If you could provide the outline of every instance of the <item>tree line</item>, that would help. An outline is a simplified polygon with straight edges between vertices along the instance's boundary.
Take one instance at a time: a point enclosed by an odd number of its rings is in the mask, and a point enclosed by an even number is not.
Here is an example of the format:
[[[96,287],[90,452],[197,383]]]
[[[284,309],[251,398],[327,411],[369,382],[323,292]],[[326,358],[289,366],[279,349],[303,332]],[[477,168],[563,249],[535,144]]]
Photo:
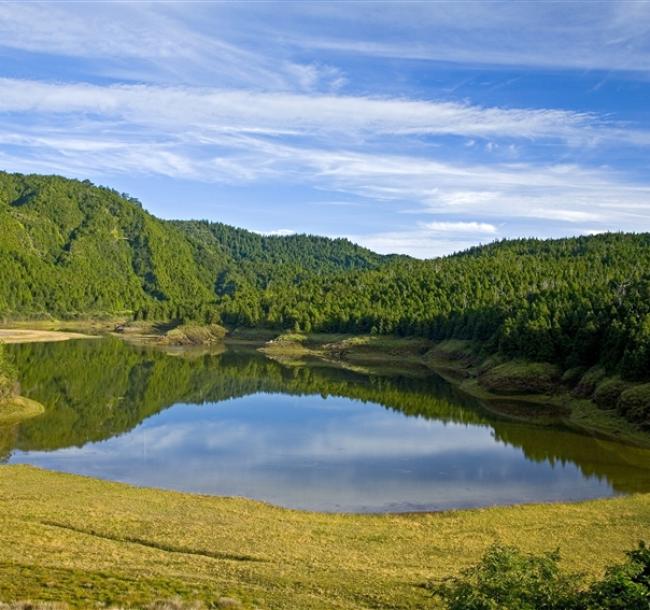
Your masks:
[[[485,352],[558,363],[565,369],[601,365],[634,381],[650,377],[650,234],[610,234],[555,240],[524,239],[498,242],[444,258],[422,261],[403,256],[381,256],[350,242],[306,235],[266,236],[208,221],[163,221],[146,212],[134,198],[90,183],[51,176],[0,173],[0,316],[5,318],[50,315],[59,317],[128,315],[139,319],[217,322],[227,325],[310,331],[410,335],[435,339],[461,338],[480,342]]]

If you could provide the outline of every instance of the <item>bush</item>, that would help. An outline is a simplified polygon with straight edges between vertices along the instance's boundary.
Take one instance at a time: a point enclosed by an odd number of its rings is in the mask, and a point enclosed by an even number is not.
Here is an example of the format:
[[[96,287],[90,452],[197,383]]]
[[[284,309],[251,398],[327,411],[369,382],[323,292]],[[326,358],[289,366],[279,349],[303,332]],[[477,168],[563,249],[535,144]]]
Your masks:
[[[650,428],[650,384],[643,384],[631,388],[625,391],[621,394],[617,404],[617,411],[628,420],[639,424],[645,428]]]
[[[603,380],[597,387],[594,393],[594,401],[601,409],[610,409],[615,408],[620,396],[625,390],[629,388],[629,385],[617,377]]]
[[[453,578],[434,587],[434,593],[444,601],[448,610],[570,610],[577,607],[575,603],[579,593],[581,582],[580,576],[562,574],[558,566],[559,556],[557,552],[539,556],[527,555],[511,547],[493,546],[488,550],[479,564],[465,571],[461,577]]]
[[[573,393],[576,397],[585,398],[592,396],[599,382],[600,382],[605,378],[606,374],[605,369],[598,367],[594,367],[590,369],[583,375],[578,384],[574,389]]]
[[[564,372],[561,379],[562,383],[573,385],[578,383],[581,378],[585,373],[588,369],[585,367],[579,366],[568,369]]]
[[[557,366],[548,363],[520,361],[511,361],[496,366],[480,375],[479,380],[480,384],[487,389],[498,394],[541,394],[553,391],[559,379],[559,370]]]
[[[431,586],[435,595],[442,600],[448,610],[648,610],[650,606],[650,551],[642,541],[636,550],[627,553],[626,563],[608,568],[603,579],[585,588],[582,576],[574,573],[564,574],[559,570],[559,552],[549,553],[539,556],[526,554],[512,547],[493,546],[486,553],[479,564],[464,571],[462,575]]]
[[[648,610],[650,606],[650,550],[644,543],[640,543],[638,549],[627,553],[628,561],[622,565],[610,567],[607,571],[603,580],[594,583],[584,595],[584,608],[591,610]]]

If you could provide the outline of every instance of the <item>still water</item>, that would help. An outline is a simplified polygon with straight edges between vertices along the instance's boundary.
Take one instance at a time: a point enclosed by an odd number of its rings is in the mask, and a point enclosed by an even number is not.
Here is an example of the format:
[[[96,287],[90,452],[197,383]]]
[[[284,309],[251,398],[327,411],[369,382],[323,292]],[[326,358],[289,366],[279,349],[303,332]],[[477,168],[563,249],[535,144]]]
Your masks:
[[[107,339],[7,346],[7,353],[19,370],[23,394],[45,404],[46,414],[21,424],[0,429],[0,461],[26,464],[140,485],[211,494],[245,496],[293,508],[361,512],[434,510],[511,503],[583,499],[650,490],[650,451],[578,434],[557,426],[536,426],[497,417],[430,372],[417,369],[383,374],[318,365],[285,365],[250,351],[228,349],[220,353],[177,352],[172,354]]]

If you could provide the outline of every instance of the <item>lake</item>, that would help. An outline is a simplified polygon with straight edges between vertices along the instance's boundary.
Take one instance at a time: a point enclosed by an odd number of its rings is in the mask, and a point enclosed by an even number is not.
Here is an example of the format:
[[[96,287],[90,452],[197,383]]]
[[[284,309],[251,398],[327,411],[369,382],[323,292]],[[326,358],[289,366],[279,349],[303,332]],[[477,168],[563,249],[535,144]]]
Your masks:
[[[6,346],[7,355],[18,369],[23,394],[45,404],[45,415],[13,426],[0,427],[0,459],[7,463],[21,463],[133,484],[209,494],[244,496],[298,509],[355,512],[421,511],[515,503],[586,499],[650,490],[650,451],[577,433],[555,425],[534,425],[499,417],[431,372],[420,368],[374,373],[361,368],[347,369],[316,362],[309,364],[283,364],[251,350],[227,348],[214,352],[182,351],[167,353],[151,347],[133,346],[112,337],[102,339]]]

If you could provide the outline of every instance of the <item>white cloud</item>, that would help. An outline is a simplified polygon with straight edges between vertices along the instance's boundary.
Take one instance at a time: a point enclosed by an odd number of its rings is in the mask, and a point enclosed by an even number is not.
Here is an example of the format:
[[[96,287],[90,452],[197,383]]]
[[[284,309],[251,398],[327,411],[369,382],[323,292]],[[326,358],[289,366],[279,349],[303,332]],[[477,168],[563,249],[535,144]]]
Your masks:
[[[131,85],[102,85],[47,82],[0,78],[0,112],[5,116],[0,126],[0,162],[6,168],[89,177],[116,174],[154,174],[199,181],[235,184],[265,181],[305,184],[367,201],[396,202],[402,212],[406,203],[414,213],[453,216],[453,221],[446,220],[402,231],[382,232],[361,240],[380,251],[401,251],[419,255],[466,247],[475,236],[509,232],[508,225],[549,221],[558,226],[580,223],[591,231],[650,229],[650,185],[631,182],[620,174],[603,167],[589,168],[572,163],[505,162],[495,154],[488,163],[443,160],[445,152],[419,145],[419,136],[458,136],[463,150],[467,137],[550,142],[561,147],[564,153],[573,145],[592,146],[598,142],[650,145],[650,133],[625,128],[592,114],[552,109],[529,109],[484,107],[465,103],[328,94],[269,92],[177,86]],[[311,66],[298,79],[306,89],[326,68]],[[391,154],[385,151],[406,149],[417,154]]]
[[[309,67],[313,62],[292,62],[291,55],[302,56],[323,53],[435,61],[496,66],[513,66],[589,70],[614,70],[647,76],[650,65],[650,3],[644,2],[593,2],[586,12],[584,2],[537,3],[487,2],[402,2],[284,3],[280,11],[274,3],[257,3],[252,11],[247,3],[194,3],[189,10],[184,3],[51,3],[0,2],[0,38],[3,46],[28,51],[107,60],[121,60],[121,64],[113,63],[105,69],[124,69],[135,60],[142,62],[136,69],[148,81],[146,67],[186,82],[194,76],[263,87],[314,86]]]
[[[208,141],[215,134],[254,134],[325,137],[333,135],[350,140],[357,138],[375,139],[383,135],[404,136],[422,134],[502,138],[559,139],[571,145],[592,145],[598,141],[619,141],[650,146],[650,132],[619,128],[591,114],[561,110],[484,107],[462,103],[326,94],[256,93],[244,90],[134,85],[101,86],[86,84],[54,83],[0,78],[0,112],[71,115],[100,117],[104,120],[118,121],[164,133],[182,133],[189,139]]]
[[[474,221],[439,221],[427,223],[419,222],[412,228],[402,228],[398,230],[360,235],[351,235],[347,237],[351,240],[375,251],[384,254],[400,253],[420,258],[432,258],[464,250],[476,244],[476,236],[486,235],[489,240],[495,239],[498,229],[492,224]]]
[[[191,11],[173,3],[149,3],[1,2],[0,7],[0,46],[24,51],[79,58],[86,62],[93,62],[96,73],[128,80],[145,82],[206,83],[278,90],[323,88],[335,90],[345,82],[345,76],[337,68],[323,64],[295,62],[281,53],[260,52],[251,46],[227,40],[229,30],[225,25],[225,11],[215,5],[216,10],[206,13],[203,6],[194,5]]]
[[[270,236],[286,236],[295,235],[296,231],[291,229],[283,228],[279,228],[281,229],[277,229],[266,232],[261,232],[262,234]]]
[[[13,170],[56,172],[83,177],[120,173],[155,173],[176,178],[185,178],[210,182],[239,184],[258,181],[302,184],[342,194],[341,202],[351,195],[356,201],[393,203],[397,211],[450,216],[454,218],[430,224],[432,229],[419,228],[427,233],[415,237],[431,243],[431,229],[450,235],[452,228],[469,235],[492,234],[490,227],[504,225],[503,235],[508,235],[513,223],[530,227],[541,219],[558,227],[588,222],[590,230],[650,230],[650,185],[632,183],[619,173],[602,168],[587,168],[572,164],[495,163],[491,164],[451,163],[417,156],[397,155],[281,143],[249,135],[223,135],[218,145],[186,142],[182,134],[170,133],[158,140],[142,137],[137,130],[125,136],[119,129],[114,133],[112,128],[103,133],[95,127],[81,127],[79,133],[69,132],[64,125],[37,136],[2,134],[0,141],[12,142],[11,152],[0,153],[0,165]],[[380,238],[383,250],[395,238],[391,233]],[[429,245],[416,245],[408,246],[424,251]],[[401,244],[409,236],[398,235]]]
[[[438,222],[423,223],[422,227],[434,233],[453,233],[470,234],[474,233],[493,234],[497,233],[497,229],[494,225],[487,223],[472,221],[474,222],[467,222],[463,221],[453,222],[442,221]]]
[[[405,254],[422,259],[438,257],[465,250],[477,244],[476,239],[466,236],[460,239],[448,236],[437,234],[422,228],[416,228],[412,230],[406,229],[402,230],[364,234],[351,234],[346,237],[354,242],[381,254]]]
[[[536,208],[530,211],[530,216],[537,218],[557,220],[572,222],[597,221],[602,219],[602,214],[598,214],[586,211],[562,209],[548,209]]]

